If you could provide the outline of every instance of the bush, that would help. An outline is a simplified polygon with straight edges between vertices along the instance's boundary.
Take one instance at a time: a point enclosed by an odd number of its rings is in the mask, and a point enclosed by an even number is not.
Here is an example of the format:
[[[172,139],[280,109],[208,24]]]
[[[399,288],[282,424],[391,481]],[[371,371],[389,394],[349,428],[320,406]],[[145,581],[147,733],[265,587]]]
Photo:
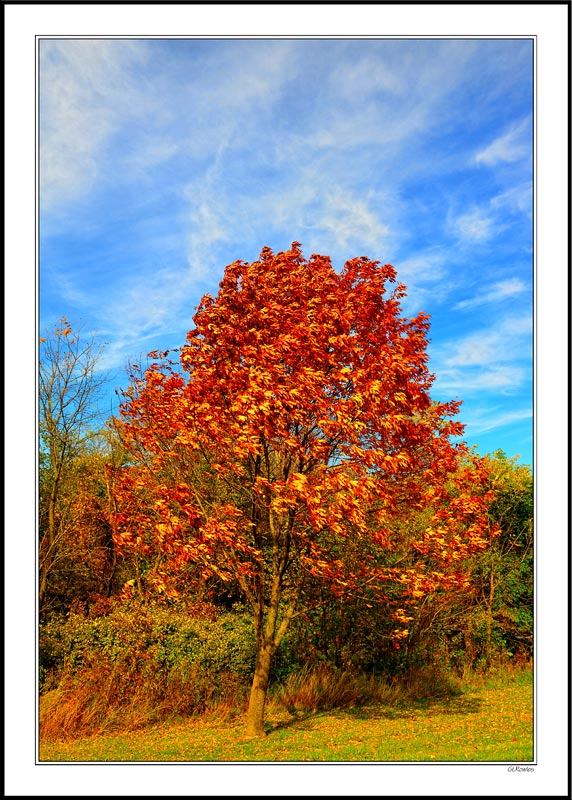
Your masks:
[[[90,617],[71,612],[65,620],[53,620],[42,626],[40,634],[40,728],[43,737],[67,736],[138,727],[169,717],[240,707],[244,702],[254,668],[255,642],[251,621],[244,613],[217,613],[197,607],[154,607],[133,604],[115,606],[107,615]]]
[[[40,627],[40,664],[45,676],[55,672],[61,675],[73,673],[97,656],[107,658],[111,663],[126,666],[137,666],[143,671],[183,670],[191,665],[213,673],[229,670],[243,676],[251,674],[254,667],[255,641],[251,621],[246,614],[239,612],[206,615],[204,609],[193,606],[177,607],[148,606],[132,604],[115,606],[106,616],[87,616],[71,612],[66,619],[53,619]]]

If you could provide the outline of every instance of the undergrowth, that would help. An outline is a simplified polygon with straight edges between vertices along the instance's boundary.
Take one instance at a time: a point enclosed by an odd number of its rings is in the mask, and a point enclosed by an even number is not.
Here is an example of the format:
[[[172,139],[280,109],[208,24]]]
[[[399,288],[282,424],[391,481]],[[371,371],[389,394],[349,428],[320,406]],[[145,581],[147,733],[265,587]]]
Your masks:
[[[211,675],[194,670],[153,682],[116,666],[94,664],[66,677],[57,688],[46,693],[40,701],[40,734],[42,741],[61,740],[120,731],[134,730],[164,721],[191,716],[210,717],[226,722],[245,712],[250,682],[232,672],[220,673],[215,681]],[[314,668],[306,668],[291,674],[283,681],[274,685],[269,693],[268,709],[284,709],[294,716],[307,712],[352,708],[374,704],[391,705],[428,698],[457,697],[462,691],[462,680],[442,676],[432,671],[411,675],[400,681],[383,677],[355,674],[326,665]]]
[[[244,613],[216,613],[212,608],[192,606],[177,609],[136,606],[107,609],[107,613],[88,617],[71,613],[66,620],[53,620],[42,627],[40,641],[40,671],[41,689],[39,713],[40,740],[51,741],[135,730],[163,722],[192,717],[209,717],[226,722],[245,713],[254,665],[255,645],[251,622]],[[268,697],[268,709],[282,709],[293,715],[336,709],[350,709],[371,704],[392,705],[418,700],[449,698],[460,695],[471,682],[504,681],[512,670],[505,665],[495,678],[494,673],[456,676],[451,672],[427,666],[410,670],[400,675],[372,675],[355,668],[345,669],[326,663],[291,667],[289,672],[279,660],[279,669],[274,673]],[[520,670],[513,668],[513,681]]]

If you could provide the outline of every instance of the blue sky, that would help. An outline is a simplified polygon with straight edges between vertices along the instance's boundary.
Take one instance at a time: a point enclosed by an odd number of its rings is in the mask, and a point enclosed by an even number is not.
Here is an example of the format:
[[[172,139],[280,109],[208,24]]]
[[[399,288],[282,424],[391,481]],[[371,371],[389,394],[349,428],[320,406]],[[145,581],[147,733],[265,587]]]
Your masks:
[[[215,293],[226,264],[238,259],[253,260],[265,244],[278,251],[299,240],[307,257],[314,252],[330,255],[336,267],[358,254],[393,264],[409,292],[402,309],[407,316],[422,310],[431,315],[431,368],[437,377],[433,394],[440,399],[461,398],[465,438],[483,454],[499,448],[532,464],[533,240],[533,45],[531,39],[41,39],[39,48],[40,212],[39,293],[41,330],[52,327],[62,315],[107,343],[103,365],[112,372],[112,388],[126,384],[125,364],[155,349],[181,345],[202,294]]]

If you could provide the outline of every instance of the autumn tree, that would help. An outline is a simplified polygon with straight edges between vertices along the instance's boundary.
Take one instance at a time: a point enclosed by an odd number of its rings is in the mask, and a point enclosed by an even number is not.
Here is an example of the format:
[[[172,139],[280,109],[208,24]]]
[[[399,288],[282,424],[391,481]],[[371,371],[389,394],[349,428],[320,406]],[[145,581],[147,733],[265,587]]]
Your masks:
[[[264,735],[264,708],[273,657],[292,620],[304,613],[304,587],[322,581],[339,596],[362,591],[384,604],[392,594],[415,601],[439,584],[450,590],[464,586],[461,565],[468,553],[486,546],[486,500],[478,464],[470,479],[459,474],[454,493],[447,484],[467,449],[456,441],[464,429],[455,419],[459,402],[436,402],[429,395],[434,378],[429,371],[427,349],[428,316],[422,312],[412,319],[400,315],[405,286],[397,283],[395,268],[363,257],[352,259],[337,273],[325,255],[305,259],[297,242],[289,251],[275,254],[267,247],[253,263],[237,261],[227,267],[216,297],[204,296],[193,319],[195,325],[175,360],[156,352],[156,363],[134,377],[125,394],[118,429],[131,455],[131,467],[116,475],[118,510],[114,531],[119,544],[136,543],[160,554],[147,578],[164,590],[189,563],[200,565],[203,576],[237,582],[252,611],[257,641],[256,665],[247,714],[247,735]],[[375,557],[395,549],[398,524],[411,509],[425,509],[425,524],[415,537],[417,559],[405,566]],[[408,616],[393,602],[396,643],[404,634]]]
[[[38,389],[39,469],[39,534],[39,603],[42,610],[51,584],[63,561],[69,556],[69,543],[77,529],[78,494],[85,492],[85,460],[93,449],[94,432],[101,423],[101,415],[97,403],[105,377],[98,367],[104,346],[97,343],[94,337],[84,338],[64,317],[56,328],[40,338],[39,351]]]
[[[489,464],[489,479],[492,498],[489,508],[489,516],[498,528],[499,534],[495,539],[492,547],[476,558],[474,582],[479,591],[477,608],[484,630],[484,658],[489,664],[500,649],[525,658],[532,654],[533,644],[534,537],[533,529],[534,505],[534,488],[533,477],[530,466],[518,463],[517,457],[509,458],[501,449],[486,457]]]

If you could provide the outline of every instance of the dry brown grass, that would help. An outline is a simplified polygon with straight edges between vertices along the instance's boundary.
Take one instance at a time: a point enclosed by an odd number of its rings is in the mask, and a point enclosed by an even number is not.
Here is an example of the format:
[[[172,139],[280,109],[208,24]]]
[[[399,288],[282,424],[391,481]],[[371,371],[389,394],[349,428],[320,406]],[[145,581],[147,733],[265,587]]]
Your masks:
[[[195,672],[184,676],[174,675],[163,683],[155,682],[141,675],[113,665],[102,664],[89,666],[70,676],[66,676],[57,688],[40,697],[39,722],[40,738],[45,741],[70,739],[120,731],[137,730],[162,721],[197,715],[215,714],[226,719],[245,704],[245,687],[236,676],[230,673],[220,676],[217,684]]]
[[[108,662],[99,662],[85,666],[74,674],[65,676],[57,688],[40,697],[40,737],[42,741],[63,741],[81,737],[137,730],[162,722],[192,717],[210,717],[224,722],[245,712],[249,683],[230,671],[214,677],[195,669],[182,673],[172,673],[166,679]],[[358,675],[326,665],[294,672],[283,682],[272,687],[269,697],[269,710],[284,709],[295,716],[305,712],[356,708],[369,704],[394,705],[398,703],[457,697],[468,681],[445,676],[434,670],[414,672],[399,680],[375,676]]]
[[[292,712],[300,711],[351,708],[368,703],[395,703],[401,700],[413,700],[454,696],[460,692],[460,682],[433,670],[419,671],[399,680],[378,676],[357,675],[349,671],[341,671],[327,665],[322,665],[316,668],[304,669],[290,675],[272,694],[272,702]]]

